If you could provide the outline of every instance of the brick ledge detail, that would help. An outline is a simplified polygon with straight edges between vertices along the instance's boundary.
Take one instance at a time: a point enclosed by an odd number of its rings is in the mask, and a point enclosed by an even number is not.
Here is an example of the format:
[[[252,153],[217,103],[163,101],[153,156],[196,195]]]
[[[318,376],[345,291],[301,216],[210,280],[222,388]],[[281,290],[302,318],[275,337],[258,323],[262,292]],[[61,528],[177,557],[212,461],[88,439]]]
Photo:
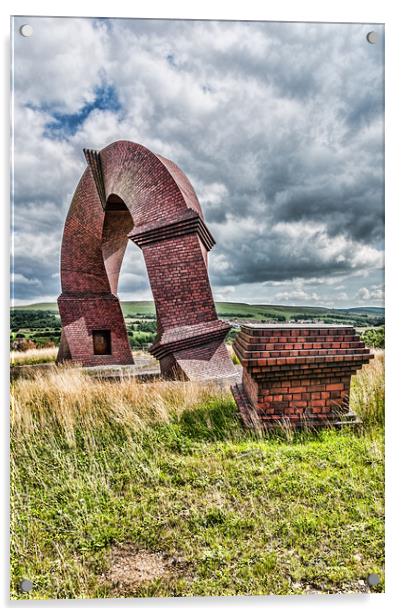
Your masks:
[[[135,242],[140,248],[155,243],[168,239],[172,239],[182,235],[197,233],[202,242],[209,252],[215,243],[214,239],[204,222],[197,212],[193,210],[186,210],[181,217],[172,220],[156,221],[148,224],[135,227],[132,232],[128,234],[129,239]]]
[[[157,341],[150,347],[150,353],[158,359],[180,350],[200,346],[214,340],[219,339],[223,340],[230,329],[230,325],[223,321],[217,319],[212,321],[191,325],[172,328],[165,330]]]

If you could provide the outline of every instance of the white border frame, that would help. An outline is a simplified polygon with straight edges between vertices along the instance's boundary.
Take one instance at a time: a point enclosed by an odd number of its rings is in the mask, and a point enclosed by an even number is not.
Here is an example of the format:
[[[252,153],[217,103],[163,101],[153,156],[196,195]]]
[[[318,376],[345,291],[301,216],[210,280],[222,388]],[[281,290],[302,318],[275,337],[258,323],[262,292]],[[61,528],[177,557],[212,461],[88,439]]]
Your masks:
[[[401,50],[400,23],[396,0],[337,0],[330,3],[317,0],[282,0],[272,3],[255,0],[251,2],[204,0],[199,4],[181,0],[134,2],[130,5],[122,0],[107,1],[103,0],[60,0],[56,3],[49,0],[14,0],[3,0],[1,7],[2,76],[1,117],[2,140],[0,174],[0,184],[3,188],[0,226],[3,234],[2,250],[1,285],[2,314],[1,327],[4,353],[1,358],[2,390],[5,394],[3,409],[3,445],[0,456],[2,486],[1,497],[1,603],[6,610],[11,609],[17,614],[26,609],[65,609],[88,614],[100,609],[133,609],[138,613],[169,612],[228,611],[232,614],[242,614],[244,610],[260,611],[274,609],[275,613],[286,614],[295,609],[297,614],[320,615],[322,610],[330,614],[340,609],[365,616],[376,615],[378,611],[390,609],[400,603],[398,592],[401,545],[399,528],[401,495],[401,484],[397,467],[397,454],[400,449],[401,425],[397,385],[401,346],[401,325],[397,320],[401,304],[399,279],[401,218],[400,214],[401,174],[400,166]],[[177,599],[54,601],[8,601],[8,459],[8,341],[9,221],[10,100],[7,95],[10,79],[10,54],[9,15],[83,16],[201,19],[385,23],[386,45],[386,87],[386,245],[386,386],[387,408],[386,433],[386,594],[357,595]]]

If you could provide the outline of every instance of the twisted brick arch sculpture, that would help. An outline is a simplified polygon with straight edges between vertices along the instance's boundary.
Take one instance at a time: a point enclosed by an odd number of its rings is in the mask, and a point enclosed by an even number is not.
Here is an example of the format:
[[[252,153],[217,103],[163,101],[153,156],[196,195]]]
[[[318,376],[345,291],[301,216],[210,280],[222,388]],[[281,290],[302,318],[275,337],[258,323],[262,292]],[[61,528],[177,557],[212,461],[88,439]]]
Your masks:
[[[128,239],[132,240],[142,249],[156,308],[158,333],[150,352],[160,361],[163,376],[196,379],[232,375],[235,370],[223,342],[230,326],[217,318],[207,271],[207,253],[215,243],[205,224],[200,204],[188,179],[174,163],[150,151],[142,145],[126,141],[118,141],[107,146],[99,152],[84,150],[88,165],[77,187],[66,219],[61,251],[61,280],[62,292],[58,300],[62,326],[58,361],[71,360],[89,366],[134,363],[117,293],[118,278]],[[100,338],[100,346],[95,345]]]

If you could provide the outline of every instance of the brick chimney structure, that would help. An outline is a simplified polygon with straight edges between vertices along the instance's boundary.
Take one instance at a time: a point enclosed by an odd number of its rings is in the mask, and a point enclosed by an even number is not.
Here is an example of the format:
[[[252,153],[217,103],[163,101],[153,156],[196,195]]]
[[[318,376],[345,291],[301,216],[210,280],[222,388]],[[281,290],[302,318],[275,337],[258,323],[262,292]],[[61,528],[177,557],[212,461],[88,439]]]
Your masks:
[[[286,423],[298,428],[306,425],[320,427],[329,425],[338,426],[356,423],[358,419],[349,407],[349,396],[351,376],[373,357],[352,327],[348,326],[318,324],[308,325],[242,325],[233,347],[243,367],[242,384],[232,386],[232,391],[244,424],[249,427],[275,428]]]
[[[117,290],[120,270],[128,240],[135,242],[143,252],[156,309],[157,325],[157,338],[150,351],[160,362],[162,376],[193,380],[233,376],[235,370],[223,341],[231,326],[217,318],[207,270],[208,252],[215,242],[206,225],[198,199],[189,180],[174,163],[138,144],[127,141],[116,141],[100,151],[84,150],[88,165],[77,187],[66,219],[61,251],[61,280],[62,292],[58,300],[62,330],[58,362],[69,360],[87,366],[132,364],[133,360]]]

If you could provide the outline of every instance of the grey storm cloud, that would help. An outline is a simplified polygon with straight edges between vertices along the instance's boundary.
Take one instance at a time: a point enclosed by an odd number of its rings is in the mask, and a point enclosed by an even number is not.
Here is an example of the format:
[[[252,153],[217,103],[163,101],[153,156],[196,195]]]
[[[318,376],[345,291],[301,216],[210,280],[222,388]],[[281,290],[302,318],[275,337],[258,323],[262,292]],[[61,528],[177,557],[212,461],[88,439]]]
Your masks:
[[[210,256],[211,280],[218,293],[233,293],[233,300],[243,296],[260,298],[267,287],[266,301],[274,298],[270,284],[298,285],[294,299],[306,297],[311,280],[323,280],[327,295],[309,294],[312,302],[339,298],[332,281],[342,279],[341,301],[351,303],[356,299],[377,301],[382,283],[384,222],[383,101],[383,26],[374,26],[380,35],[378,45],[368,45],[365,35],[373,26],[358,24],[304,24],[257,22],[201,22],[150,20],[108,20],[32,18],[36,39],[15,38],[14,215],[14,295],[17,300],[55,297],[59,291],[58,266],[63,223],[75,186],[84,168],[82,147],[100,148],[117,139],[132,139],[175,161],[190,178],[199,197],[208,224],[218,243]],[[140,252],[130,249],[125,260],[119,290],[123,297],[142,297],[149,285]],[[279,295],[291,301],[290,291],[284,290]],[[109,95],[110,104],[99,96],[100,91]],[[374,289],[366,280],[355,285],[367,275]]]

